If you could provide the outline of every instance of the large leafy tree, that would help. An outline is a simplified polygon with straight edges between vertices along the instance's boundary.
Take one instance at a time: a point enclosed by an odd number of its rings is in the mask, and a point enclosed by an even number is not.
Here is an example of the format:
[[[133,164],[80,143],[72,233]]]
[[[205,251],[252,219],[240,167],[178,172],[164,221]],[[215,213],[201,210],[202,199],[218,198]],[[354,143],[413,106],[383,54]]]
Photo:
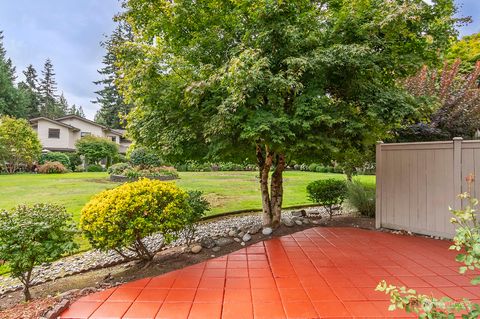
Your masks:
[[[473,71],[475,67],[476,62],[480,60],[480,33],[476,33],[471,35],[465,36],[461,39],[453,44],[449,49],[446,55],[447,60],[451,65],[459,58],[462,62],[459,69],[460,73],[467,74]]]
[[[276,226],[280,221],[283,192],[283,171],[287,161],[331,156],[340,150],[359,149],[371,144],[418,111],[416,101],[397,84],[396,79],[411,74],[422,65],[436,62],[438,52],[446,47],[454,33],[453,0],[435,1],[431,6],[420,0],[385,1],[381,0],[289,0],[215,0],[207,1],[129,0],[124,2],[125,12],[122,17],[133,29],[136,39],[117,48],[117,62],[120,68],[117,82],[128,100],[136,106],[128,118],[128,129],[136,142],[158,150],[167,160],[204,159],[243,160],[247,157],[256,158],[259,168],[264,224]]]
[[[0,117],[0,169],[9,173],[15,173],[22,166],[29,166],[39,158],[41,153],[42,148],[37,133],[33,130],[28,122],[24,119],[17,119],[6,116]]]
[[[102,77],[102,79],[94,82],[97,85],[101,86],[101,89],[95,92],[98,96],[94,102],[100,105],[100,109],[95,116],[95,121],[104,125],[114,128],[125,128],[125,121],[124,116],[128,114],[132,106],[125,102],[115,83],[118,72],[118,68],[116,64],[115,48],[122,43],[133,40],[133,34],[128,24],[123,23],[119,23],[117,27],[107,40],[101,43],[102,46],[106,51],[103,61],[104,67],[97,71]]]

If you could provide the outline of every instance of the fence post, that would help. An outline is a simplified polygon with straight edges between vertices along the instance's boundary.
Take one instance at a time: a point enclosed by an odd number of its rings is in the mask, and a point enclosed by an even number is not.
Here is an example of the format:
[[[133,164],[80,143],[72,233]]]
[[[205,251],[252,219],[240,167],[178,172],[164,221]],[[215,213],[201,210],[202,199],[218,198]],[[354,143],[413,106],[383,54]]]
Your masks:
[[[381,151],[382,153],[381,147],[383,143],[382,141],[378,141],[376,147],[376,192],[375,215],[375,225],[376,229],[381,228],[382,222],[381,217],[382,219],[381,212],[381,200],[382,202],[381,193],[382,180],[381,171],[381,158],[382,156]]]
[[[463,138],[459,137],[453,137],[453,161],[454,165],[453,170],[453,184],[455,197],[454,204],[454,209],[461,209],[462,204],[461,200],[456,196],[462,192],[462,144]]]

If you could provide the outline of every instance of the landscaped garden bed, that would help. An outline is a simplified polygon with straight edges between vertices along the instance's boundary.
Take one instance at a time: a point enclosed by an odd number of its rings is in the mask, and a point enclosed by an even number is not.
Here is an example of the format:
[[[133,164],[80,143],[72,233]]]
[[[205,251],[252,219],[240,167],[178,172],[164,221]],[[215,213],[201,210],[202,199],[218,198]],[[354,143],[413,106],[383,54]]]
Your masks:
[[[187,247],[181,239],[176,241],[155,256],[154,260],[145,268],[145,264],[136,262],[122,262],[121,258],[113,253],[107,254],[95,251],[91,251],[62,259],[53,263],[39,267],[37,271],[42,274],[44,282],[32,288],[32,293],[34,297],[44,300],[47,296],[61,294],[67,291],[72,292],[57,299],[57,303],[63,298],[75,298],[81,295],[76,289],[103,289],[119,283],[157,275],[203,261],[207,259],[226,254],[265,239],[285,235],[315,226],[349,226],[373,229],[374,221],[370,218],[361,218],[350,215],[337,215],[330,221],[325,217],[329,215],[320,207],[306,208],[303,214],[301,210],[284,212],[283,224],[270,235],[264,235],[261,230],[261,216],[257,213],[240,215],[209,220],[199,225],[196,238],[202,246],[202,250],[195,254],[190,251],[193,246]],[[0,294],[0,308],[9,308],[19,303],[22,298],[19,284],[5,277],[0,277],[5,292],[5,285],[14,285],[17,290],[12,292]],[[20,312],[18,307],[0,313],[0,318],[17,318],[8,316]],[[147,240],[153,245],[162,238],[153,236]],[[247,232],[252,237],[247,241],[242,240]],[[52,303],[45,303],[45,310],[49,309]],[[38,318],[33,316],[23,318]],[[37,300],[36,303],[43,304]]]

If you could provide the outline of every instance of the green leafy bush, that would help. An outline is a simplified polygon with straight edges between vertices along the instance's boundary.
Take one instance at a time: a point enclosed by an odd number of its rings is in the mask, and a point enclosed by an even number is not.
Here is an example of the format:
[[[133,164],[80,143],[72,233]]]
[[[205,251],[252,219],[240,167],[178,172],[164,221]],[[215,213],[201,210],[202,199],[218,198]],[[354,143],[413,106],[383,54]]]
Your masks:
[[[361,215],[367,217],[375,217],[375,187],[370,187],[365,185],[358,181],[353,181],[347,183],[347,202],[350,207],[355,209]]]
[[[316,172],[317,168],[319,165],[314,163],[310,164],[308,167],[308,171],[312,172]]]
[[[75,145],[77,149],[78,154],[84,156],[88,164],[98,164],[102,160],[106,159],[107,163],[112,161],[112,160],[118,153],[118,145],[110,140],[103,138],[95,136],[85,136],[78,140]]]
[[[64,165],[62,163],[58,162],[45,162],[45,164],[39,166],[37,170],[38,173],[43,174],[56,174],[65,173],[68,171]]]
[[[97,164],[91,164],[93,165],[89,165],[86,167],[86,171],[89,172],[103,172],[104,170],[104,169],[101,165]]]
[[[80,224],[85,236],[94,248],[105,250],[113,249],[126,259],[134,259],[151,260],[155,254],[161,247],[153,251],[146,246],[143,239],[148,236],[158,232],[164,236],[164,244],[169,242],[185,227],[185,216],[190,213],[190,207],[188,203],[189,195],[172,183],[161,182],[156,180],[142,179],[136,182],[126,183],[110,190],[103,191],[92,198],[82,210]]]
[[[45,262],[49,262],[58,258],[67,253],[73,252],[77,247],[73,240],[76,233],[71,217],[66,211],[64,207],[50,204],[36,204],[32,206],[19,206],[10,211],[0,211],[0,260],[4,260],[8,263],[10,270],[10,274],[20,280],[24,286],[24,293],[26,301],[31,299],[30,288],[33,277],[35,275],[32,271],[34,266]]]
[[[74,152],[70,152],[66,153],[63,153],[68,156],[70,164],[69,168],[73,171],[76,171],[76,167],[80,165],[82,165],[83,162],[79,154]]]
[[[335,210],[339,210],[346,196],[347,190],[346,182],[342,180],[334,179],[325,179],[312,182],[307,185],[307,191],[309,199],[318,204],[325,206],[329,213],[331,219]]]
[[[184,216],[185,228],[182,233],[187,245],[190,245],[195,236],[197,228],[197,224],[205,214],[206,212],[210,210],[210,205],[208,201],[203,197],[203,192],[199,191],[188,191],[188,203],[191,209],[185,212]]]
[[[137,166],[138,167],[133,167],[125,169],[120,175],[122,175],[127,177],[133,179],[144,177],[149,178],[165,176],[170,176],[178,178],[178,174],[174,168],[170,167],[154,167],[144,168]]]
[[[118,163],[111,166],[107,169],[107,173],[117,175],[121,175],[125,170],[130,169],[132,168],[130,164],[126,163]]]
[[[39,164],[44,164],[47,162],[58,162],[63,163],[64,167],[69,168],[70,166],[70,159],[66,154],[58,152],[49,152],[41,155],[39,162]]]
[[[153,152],[144,147],[136,147],[129,155],[129,159],[130,161],[133,166],[152,167],[157,167],[162,165],[163,163],[160,157]]]
[[[419,294],[415,290],[404,287],[398,287],[388,284],[383,280],[378,285],[376,289],[378,291],[384,292],[390,296],[391,304],[388,310],[403,309],[409,313],[415,313],[421,318],[465,318],[472,319],[480,317],[480,305],[465,298],[460,301],[456,301],[446,297],[438,299],[430,295]],[[449,249],[461,252],[456,258],[456,261],[463,264],[459,269],[460,274],[464,274],[469,271],[477,271],[471,281],[472,285],[480,285],[480,278],[478,271],[480,268],[480,223],[477,210],[478,200],[470,195],[470,191],[459,195],[460,199],[468,203],[464,209],[457,210],[449,209],[454,216],[451,220],[452,223],[457,225],[456,234],[453,240],[455,242]],[[473,176],[468,176],[467,181],[470,189],[473,182]]]

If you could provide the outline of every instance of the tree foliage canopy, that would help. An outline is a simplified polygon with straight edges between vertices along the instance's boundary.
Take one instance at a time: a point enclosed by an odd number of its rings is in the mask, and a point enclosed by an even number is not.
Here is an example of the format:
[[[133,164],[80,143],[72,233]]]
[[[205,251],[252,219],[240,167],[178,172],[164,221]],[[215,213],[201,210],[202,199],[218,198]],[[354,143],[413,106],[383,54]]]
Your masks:
[[[76,142],[75,146],[79,155],[84,155],[88,163],[97,163],[104,159],[105,159],[110,163],[113,158],[118,154],[118,148],[117,144],[105,138],[98,137],[94,136],[85,136]]]
[[[391,128],[399,125],[408,117],[417,115],[416,101],[399,86],[394,79],[412,74],[422,65],[436,63],[438,51],[445,48],[454,34],[454,6],[452,0],[437,1],[429,6],[421,0],[407,1],[359,0],[350,1],[334,0],[321,1],[301,0],[284,1],[260,0],[165,1],[129,0],[124,2],[126,10],[122,17],[133,29],[136,38],[116,49],[120,75],[118,82],[128,101],[136,105],[128,119],[129,132],[138,143],[154,148],[168,160],[176,162],[186,159],[236,160],[245,158],[245,154],[256,157],[263,174],[262,194],[266,194],[263,179],[273,165],[277,168],[272,187],[279,189],[270,196],[278,200],[273,206],[281,206],[281,173],[286,159],[310,159],[350,148],[361,148],[384,136]]]
[[[27,121],[23,119],[16,119],[6,116],[0,118],[0,168],[5,171],[12,173],[16,172],[20,167],[22,165],[30,165],[39,158],[42,148],[36,132],[31,127]]]

